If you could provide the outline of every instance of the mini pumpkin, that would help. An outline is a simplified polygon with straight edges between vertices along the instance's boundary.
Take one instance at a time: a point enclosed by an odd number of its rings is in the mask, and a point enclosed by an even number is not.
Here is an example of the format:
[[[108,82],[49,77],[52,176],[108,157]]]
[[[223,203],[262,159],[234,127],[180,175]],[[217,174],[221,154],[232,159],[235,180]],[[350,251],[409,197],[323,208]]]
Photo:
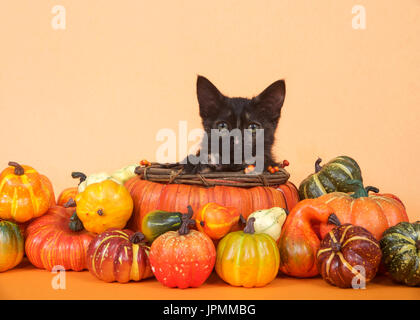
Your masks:
[[[335,228],[329,232],[320,244],[320,248],[317,253],[317,267],[324,280],[330,284],[343,288],[348,288],[352,287],[356,284],[365,284],[374,278],[378,270],[381,260],[382,255],[379,243],[370,232],[361,227],[349,224],[345,224]]]
[[[78,187],[71,187],[63,190],[60,194],[57,200],[57,205],[59,205],[64,206],[70,199],[74,199],[76,196],[78,192]],[[75,179],[79,179],[79,185],[85,181],[87,177],[84,173],[78,172],[72,172],[71,176]]]
[[[202,232],[206,233],[211,239],[216,240],[220,239],[226,235],[230,231],[234,225],[238,224],[239,219],[240,215],[237,208],[233,207],[225,207],[213,202],[208,203],[198,210],[198,212],[195,217],[197,229]]]
[[[254,228],[255,217],[249,218],[243,231],[232,232],[225,236],[219,243],[217,248],[216,271],[221,279],[233,286],[254,287],[261,287],[266,285],[276,278],[278,272],[280,260],[279,252],[276,243],[272,237],[264,233],[256,234]]]
[[[100,182],[88,185],[84,191],[77,194],[75,199],[76,205],[76,211],[79,218],[82,222],[86,230],[99,234],[111,228],[115,228],[120,229],[124,228],[132,213],[133,207],[133,201],[127,189],[122,185],[109,179]]]
[[[0,272],[3,272],[13,268],[19,264],[22,260],[24,253],[24,241],[23,236],[18,225],[10,221],[2,220],[0,223]]]
[[[49,207],[55,204],[55,200],[51,182],[44,176],[40,174],[33,168],[29,166],[19,164],[15,162],[9,162],[9,167],[2,171],[0,175],[0,218],[14,221],[22,223],[42,215],[48,211]]]
[[[108,282],[112,282],[116,281],[120,283],[126,283],[130,281],[139,281],[153,276],[148,258],[149,248],[144,242],[144,235],[140,232],[134,232],[130,230],[109,229],[94,238],[89,245],[87,253],[88,267],[89,271],[99,279]]]
[[[216,252],[213,242],[205,233],[194,230],[189,230],[188,226],[196,222],[192,219],[193,211],[189,205],[188,212],[182,216],[182,223],[178,231],[169,231],[158,237],[152,244],[149,256],[152,271],[159,282],[166,286],[171,287],[185,288],[190,287],[198,287],[204,283],[211,273],[215,264]]]
[[[420,220],[414,223],[402,222],[386,230],[381,238],[380,243],[383,254],[383,264],[391,277],[393,279],[397,282],[410,286],[420,286]]]

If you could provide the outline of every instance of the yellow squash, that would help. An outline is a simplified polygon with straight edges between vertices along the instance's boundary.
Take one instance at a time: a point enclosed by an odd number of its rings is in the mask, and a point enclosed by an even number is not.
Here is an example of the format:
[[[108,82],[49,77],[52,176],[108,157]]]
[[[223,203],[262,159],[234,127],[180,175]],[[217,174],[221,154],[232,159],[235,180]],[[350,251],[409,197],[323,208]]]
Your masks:
[[[98,234],[103,232],[110,228],[124,228],[132,213],[133,207],[133,201],[128,191],[124,186],[109,179],[100,182],[88,185],[83,192],[77,194],[75,201],[76,201],[76,211],[79,218],[87,231],[93,232]]]

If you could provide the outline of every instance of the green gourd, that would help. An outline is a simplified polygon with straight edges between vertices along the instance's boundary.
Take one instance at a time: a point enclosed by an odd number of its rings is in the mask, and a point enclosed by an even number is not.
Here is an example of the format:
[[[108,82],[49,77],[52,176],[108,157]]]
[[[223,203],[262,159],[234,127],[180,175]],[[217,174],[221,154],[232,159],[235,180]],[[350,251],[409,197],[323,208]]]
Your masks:
[[[402,222],[386,230],[381,238],[380,243],[383,255],[383,264],[393,280],[404,284],[408,286],[420,286],[420,220],[414,223]]]
[[[150,212],[145,215],[142,221],[141,231],[144,235],[147,241],[151,243],[158,237],[163,234],[169,231],[175,231],[179,229],[182,221],[182,212],[171,212],[159,210],[155,210]]]
[[[335,192],[355,192],[355,186],[347,183],[350,180],[356,180],[363,181],[361,171],[359,166],[355,160],[347,156],[340,156],[333,159],[324,165],[320,165],[322,159],[318,158],[315,163],[315,172],[302,181],[299,187],[299,194],[301,199],[316,198],[328,193]]]

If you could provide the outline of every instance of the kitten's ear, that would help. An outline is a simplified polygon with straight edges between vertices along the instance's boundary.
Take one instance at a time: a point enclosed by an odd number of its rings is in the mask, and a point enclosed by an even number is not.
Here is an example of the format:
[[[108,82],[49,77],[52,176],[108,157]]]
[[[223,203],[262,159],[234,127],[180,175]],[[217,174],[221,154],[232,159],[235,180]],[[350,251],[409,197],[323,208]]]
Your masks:
[[[197,94],[199,105],[200,111],[200,115],[202,118],[206,118],[210,116],[215,115],[220,109],[222,103],[223,96],[220,92],[208,79],[204,77],[199,75],[197,79]]]
[[[280,116],[281,109],[283,105],[285,97],[286,90],[285,85],[285,80],[279,80],[274,82],[261,93],[253,99],[256,105],[256,107],[260,108],[265,111],[275,119],[278,119]]]

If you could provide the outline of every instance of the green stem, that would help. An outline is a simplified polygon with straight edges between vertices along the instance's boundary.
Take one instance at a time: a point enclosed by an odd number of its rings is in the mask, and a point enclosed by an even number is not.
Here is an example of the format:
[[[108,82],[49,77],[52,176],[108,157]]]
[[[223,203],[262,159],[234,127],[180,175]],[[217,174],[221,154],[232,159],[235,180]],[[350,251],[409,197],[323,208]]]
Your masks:
[[[71,217],[70,219],[69,226],[70,230],[75,231],[73,232],[78,232],[83,230],[84,228],[83,224],[79,218],[78,217],[76,211],[75,211]]]
[[[355,198],[355,199],[363,197],[368,197],[368,193],[364,187],[362,182],[359,180],[348,180],[346,183],[346,184],[355,186],[355,190],[351,197]]]

